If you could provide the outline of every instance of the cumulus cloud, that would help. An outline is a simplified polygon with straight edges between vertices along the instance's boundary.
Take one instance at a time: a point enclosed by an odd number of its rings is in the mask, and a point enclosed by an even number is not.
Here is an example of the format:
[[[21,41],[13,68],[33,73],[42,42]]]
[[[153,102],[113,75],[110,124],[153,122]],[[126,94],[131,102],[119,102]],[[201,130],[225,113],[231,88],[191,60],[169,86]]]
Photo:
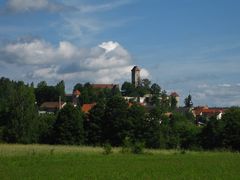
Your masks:
[[[117,42],[110,41],[102,43],[95,47],[87,49],[88,48],[80,48],[69,42],[65,41],[59,42],[58,46],[55,46],[43,40],[35,39],[34,40],[25,42],[17,42],[8,44],[0,48],[0,61],[6,64],[14,64],[31,67],[31,69],[25,76],[32,79],[50,79],[61,80],[59,79],[70,80],[75,79],[81,81],[86,81],[102,83],[111,83],[123,80],[129,79],[131,70],[133,66],[131,56],[127,50]],[[142,69],[142,77],[148,77],[149,73],[146,69]]]
[[[22,65],[52,64],[62,60],[65,59],[70,59],[74,56],[78,55],[81,51],[77,51],[76,47],[71,44],[71,43],[64,41],[60,42],[58,47],[54,48],[51,44],[42,40],[35,39],[30,42],[22,42],[12,43],[8,44],[0,49],[1,55],[0,59],[1,61],[5,61],[7,63],[12,63]]]
[[[73,7],[68,6],[64,4],[58,3],[53,1],[45,0],[8,0],[5,7],[6,11],[8,11],[16,13],[20,13],[32,11],[36,11],[45,10],[54,12],[55,11],[60,11],[68,9],[73,9]]]
[[[115,1],[107,3],[97,4],[94,5],[84,4],[81,2],[77,4],[79,5],[69,5],[68,6],[69,2],[62,3],[52,0],[7,0],[6,3],[5,10],[9,12],[9,11],[13,13],[21,13],[33,11],[38,11],[45,10],[53,12],[56,12],[66,10],[72,10],[77,11],[83,14],[87,13],[91,13],[100,12],[111,10],[120,6],[122,6],[131,3],[131,0],[127,0]]]

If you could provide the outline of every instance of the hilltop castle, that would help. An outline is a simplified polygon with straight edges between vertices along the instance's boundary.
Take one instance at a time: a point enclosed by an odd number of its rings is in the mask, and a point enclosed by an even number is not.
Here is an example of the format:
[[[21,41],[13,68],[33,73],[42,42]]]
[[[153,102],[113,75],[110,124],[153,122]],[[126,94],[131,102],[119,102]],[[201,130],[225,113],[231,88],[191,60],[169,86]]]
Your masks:
[[[132,70],[131,69],[132,75],[132,83],[135,87],[140,86],[141,82],[140,73],[140,68],[138,66],[134,66]]]

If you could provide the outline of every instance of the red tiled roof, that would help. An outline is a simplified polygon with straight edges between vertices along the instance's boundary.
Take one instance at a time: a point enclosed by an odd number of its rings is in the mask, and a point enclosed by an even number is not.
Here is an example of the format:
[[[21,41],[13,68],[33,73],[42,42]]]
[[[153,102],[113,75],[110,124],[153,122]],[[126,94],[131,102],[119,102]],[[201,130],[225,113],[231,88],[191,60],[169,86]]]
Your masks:
[[[115,87],[119,87],[119,85],[117,84],[91,84],[92,87],[98,89],[113,89]]]
[[[93,103],[91,104],[83,104],[81,109],[83,109],[81,110],[85,113],[88,113],[96,104],[97,103]]]
[[[205,115],[210,116],[221,113],[224,113],[225,110],[221,108],[210,108],[202,107],[200,108],[196,108],[193,110],[195,115],[201,115],[201,114]]]
[[[41,107],[40,105],[41,108],[54,109],[59,109],[59,102],[55,101],[57,102],[46,102],[42,103]],[[61,108],[64,106],[65,102],[61,102]]]

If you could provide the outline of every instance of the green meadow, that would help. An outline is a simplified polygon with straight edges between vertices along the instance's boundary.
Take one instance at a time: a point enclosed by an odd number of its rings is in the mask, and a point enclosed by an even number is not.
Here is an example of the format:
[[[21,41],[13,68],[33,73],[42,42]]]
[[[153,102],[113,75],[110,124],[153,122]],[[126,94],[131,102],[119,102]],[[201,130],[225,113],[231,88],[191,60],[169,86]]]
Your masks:
[[[200,152],[188,151],[166,150],[145,150],[144,154],[137,155],[128,153],[124,154],[121,153],[119,148],[113,148],[113,154],[105,155],[103,149],[99,147],[65,146],[37,145],[18,145],[0,144],[0,180],[9,179],[105,179],[179,179],[240,179],[240,153],[222,152]]]

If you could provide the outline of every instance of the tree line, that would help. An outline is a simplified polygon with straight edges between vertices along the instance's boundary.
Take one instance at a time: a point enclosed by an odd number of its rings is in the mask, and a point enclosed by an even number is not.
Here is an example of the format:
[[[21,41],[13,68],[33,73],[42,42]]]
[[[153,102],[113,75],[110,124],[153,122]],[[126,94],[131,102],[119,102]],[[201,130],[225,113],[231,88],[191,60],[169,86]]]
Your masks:
[[[147,109],[143,106],[134,102],[130,104],[125,101],[119,91],[113,90],[95,91],[87,84],[84,85],[78,84],[73,89],[81,89],[81,95],[79,98],[79,107],[74,107],[70,102],[55,114],[50,114],[38,115],[38,104],[48,98],[48,92],[54,91],[54,101],[60,95],[64,94],[64,82],[62,81],[55,86],[50,87],[46,84],[41,82],[36,88],[31,84],[26,84],[23,82],[12,81],[6,78],[0,78],[0,141],[10,143],[27,143],[62,144],[69,144],[99,146],[108,143],[114,146],[123,146],[127,139],[133,143],[141,142],[148,148],[157,148],[170,149],[174,148],[191,149],[221,149],[240,150],[240,109],[236,107],[231,108],[224,114],[222,119],[218,120],[214,117],[210,118],[205,125],[201,127],[197,126],[194,118],[189,112],[179,113],[174,109],[168,108],[172,113],[171,117],[166,115],[166,108],[164,108],[163,101],[156,103],[151,109]],[[96,105],[86,114],[81,111],[81,104],[87,102],[95,101]],[[162,90],[158,91],[159,87],[155,85],[156,89],[151,87],[148,90],[162,94]]]

